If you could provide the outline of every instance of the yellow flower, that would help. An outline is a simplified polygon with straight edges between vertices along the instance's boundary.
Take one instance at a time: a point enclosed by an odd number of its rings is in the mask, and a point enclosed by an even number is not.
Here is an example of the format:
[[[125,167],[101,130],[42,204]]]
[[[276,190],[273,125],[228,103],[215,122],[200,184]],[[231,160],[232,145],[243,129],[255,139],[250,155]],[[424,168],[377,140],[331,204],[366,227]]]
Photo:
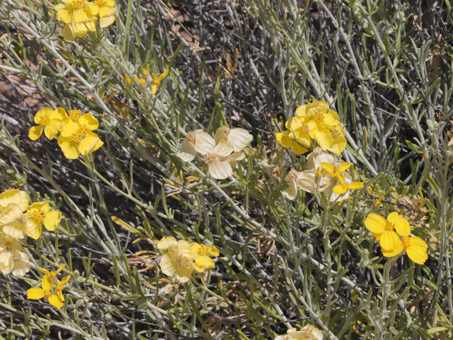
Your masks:
[[[60,107],[56,110],[49,108],[45,108],[37,112],[34,118],[34,122],[39,125],[31,128],[29,132],[29,138],[32,140],[37,140],[41,136],[44,130],[45,136],[50,140],[56,136],[60,130],[63,123],[66,118],[66,113],[64,109]]]
[[[61,212],[57,211],[51,211],[48,202],[38,202],[31,205],[26,212],[27,218],[26,226],[27,230],[27,235],[35,239],[36,239],[41,235],[42,229],[41,225],[44,223],[45,228],[50,231],[54,231],[62,218]]]
[[[95,5],[98,9],[98,13],[100,18],[99,23],[100,23],[100,27],[103,28],[108,26],[114,23],[115,19],[116,8],[112,8],[115,4],[115,0],[95,0]]]
[[[98,6],[86,0],[62,0],[66,5],[61,4],[54,6],[57,13],[58,19],[66,24],[62,32],[63,37],[68,41],[74,41],[76,37],[80,37],[84,35],[89,31],[93,31],[97,28],[95,24],[97,19],[96,16],[98,14],[99,10]]]
[[[66,158],[71,159],[77,159],[80,154],[86,155],[97,150],[104,144],[96,133],[92,132],[99,127],[99,123],[93,115],[88,113],[80,116],[77,121],[70,120],[62,127],[61,134],[58,139],[58,143]]]
[[[311,325],[308,325],[304,327],[299,331],[298,332],[296,328],[292,328],[288,330],[286,335],[281,335],[277,336],[274,340],[322,340],[323,338],[323,334],[320,330],[315,327]]]
[[[149,63],[148,65],[147,63],[145,68],[142,68],[142,72],[143,78],[147,79],[146,78],[148,77],[149,73]]]
[[[134,77],[133,78],[129,78],[127,74],[125,74],[125,83],[128,88],[130,88],[131,87],[133,83]]]
[[[409,236],[411,232],[409,222],[403,217],[398,214],[398,212],[393,212],[388,215],[387,219],[374,213],[370,213],[365,220],[365,225],[370,232],[377,237],[379,237],[379,241],[382,249],[383,249],[388,253],[392,253],[398,249],[400,249],[399,253],[403,250],[400,238],[398,235],[405,236]]]
[[[339,125],[331,131],[331,144],[326,150],[331,152],[337,155],[341,155],[342,151],[343,152],[347,145],[347,140],[345,137],[343,128]]]
[[[151,90],[153,95],[155,95],[157,91],[157,88],[160,82],[165,78],[169,71],[167,68],[158,78],[154,73],[152,73],[153,83],[152,88]]]
[[[62,303],[65,301],[62,291],[63,289],[63,287],[68,281],[71,277],[72,276],[68,275],[59,282],[57,279],[55,279],[56,283],[56,292],[59,299]]]
[[[39,271],[48,276],[52,279],[56,277],[64,268],[66,264],[62,264],[57,270],[56,272],[46,270],[46,269],[39,267]]]
[[[159,241],[157,246],[159,250],[167,252],[161,257],[160,265],[162,272],[168,276],[175,277],[177,281],[183,283],[189,281],[194,269],[191,247],[189,242],[182,240],[176,241],[175,237],[165,237]]]
[[[195,260],[194,266],[197,272],[202,272],[208,269],[216,267],[214,263],[210,257],[218,257],[219,253],[218,249],[214,245],[209,246],[205,246],[205,245],[195,242],[191,244],[191,250]]]
[[[343,171],[344,172],[353,164],[351,163],[346,163],[348,162],[343,163],[338,166],[329,164],[330,163],[323,162],[321,164],[326,172],[334,179],[338,181],[341,185],[345,185],[345,179],[343,175]]]
[[[1,194],[0,195],[0,210],[4,209],[13,204],[18,205],[21,210],[21,211],[25,211],[27,209],[29,202],[29,196],[27,192],[19,190],[20,189],[7,189]]]
[[[44,298],[49,301],[50,304],[59,309],[63,306],[64,298],[62,301],[59,296],[52,293],[53,279],[48,275],[44,275],[41,285],[42,288],[31,288],[27,290],[27,298],[30,299],[36,300]]]
[[[93,16],[98,15],[99,8],[92,3],[90,3],[86,0],[63,0],[61,1],[67,5],[63,7],[59,6],[55,9],[57,9],[57,15],[59,20],[67,24],[74,23],[83,23],[88,21]]]
[[[143,89],[145,88],[146,83],[146,79],[142,79],[135,76],[132,78],[138,82],[140,87]]]

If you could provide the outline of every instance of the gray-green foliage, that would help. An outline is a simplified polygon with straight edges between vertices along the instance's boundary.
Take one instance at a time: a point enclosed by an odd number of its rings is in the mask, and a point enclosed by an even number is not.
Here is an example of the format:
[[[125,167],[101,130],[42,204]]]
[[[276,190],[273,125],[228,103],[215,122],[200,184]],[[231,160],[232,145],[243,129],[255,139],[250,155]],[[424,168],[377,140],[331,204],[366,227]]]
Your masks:
[[[228,339],[270,339],[292,327],[314,324],[330,339],[382,339],[451,338],[452,298],[450,235],[452,231],[452,149],[447,147],[448,122],[452,120],[451,105],[452,12],[448,2],[432,4],[385,1],[252,1],[226,2],[218,5],[232,22],[241,20],[262,31],[261,40],[249,40],[254,54],[246,55],[246,47],[239,44],[238,70],[229,77],[227,64],[212,68],[217,42],[210,42],[211,51],[198,52],[173,30],[175,23],[185,26],[183,20],[171,17],[171,2],[157,1],[150,4],[133,0],[119,2],[116,23],[100,34],[90,34],[72,44],[62,41],[51,1],[4,0],[0,6],[0,21],[6,28],[1,40],[1,77],[6,83],[12,76],[21,77],[41,98],[41,105],[94,112],[101,122],[99,133],[106,145],[82,162],[65,160],[55,141],[29,141],[27,134],[36,110],[7,100],[0,103],[4,118],[1,140],[2,187],[25,187],[31,195],[47,199],[66,216],[58,231],[26,245],[35,265],[55,270],[60,263],[68,263],[63,273],[73,277],[67,286],[65,307],[59,312],[45,303],[26,301],[26,290],[41,277],[36,269],[24,279],[1,276],[0,305],[0,336],[6,339],[25,337],[52,338],[99,339],[217,338]],[[355,192],[353,199],[324,211],[312,195],[302,193],[291,203],[282,197],[287,169],[303,169],[304,157],[296,157],[277,146],[272,134],[280,128],[276,112],[290,118],[296,107],[313,99],[326,100],[338,113],[347,132],[348,148],[343,158],[354,163],[356,174],[372,189]],[[256,138],[246,160],[235,168],[235,177],[221,182],[209,177],[201,159],[185,164],[175,155],[186,132],[201,128],[211,133],[225,123],[250,129]],[[175,291],[158,270],[157,239],[168,236],[217,245],[221,253],[204,286],[199,277]],[[415,265],[405,257],[386,261],[363,223],[369,211],[384,215],[399,208],[414,217],[414,233],[430,242],[429,259],[425,266]],[[148,63],[155,74],[171,69],[155,97],[149,89],[125,87],[124,75],[141,77],[141,69]],[[428,200],[429,220],[418,221],[423,207],[409,206],[422,196]],[[250,84],[248,103],[235,88]],[[112,221],[114,215],[133,227],[127,230]],[[231,105],[247,112],[240,120]],[[207,3],[185,5],[202,11]],[[380,208],[372,203],[381,196],[385,197]],[[184,14],[185,6],[177,2],[174,7]],[[256,83],[250,82],[255,72],[261,77]],[[236,30],[245,35],[257,32]],[[265,103],[266,92],[273,98]],[[198,66],[196,72],[185,64]]]

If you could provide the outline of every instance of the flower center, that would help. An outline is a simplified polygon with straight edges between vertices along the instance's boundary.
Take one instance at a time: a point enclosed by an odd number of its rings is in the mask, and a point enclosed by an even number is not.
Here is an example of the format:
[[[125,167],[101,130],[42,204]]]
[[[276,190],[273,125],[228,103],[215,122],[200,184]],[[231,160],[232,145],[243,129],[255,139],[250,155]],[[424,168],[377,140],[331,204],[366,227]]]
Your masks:
[[[174,253],[178,253],[178,246],[176,245],[170,245],[168,249],[168,252]]]
[[[315,119],[322,122],[323,121],[324,121],[325,116],[323,112],[318,111],[318,113],[317,111],[314,115],[314,119]]]
[[[410,245],[410,237],[406,236],[403,236],[402,240],[404,247],[404,248],[408,248]]]
[[[195,144],[195,133],[191,131],[189,132],[188,132],[186,136],[187,140],[193,144]]]
[[[30,214],[30,217],[37,220],[40,223],[44,221],[45,217],[45,213],[43,211],[39,210],[36,210]]]
[[[389,231],[393,231],[395,227],[395,224],[391,222],[387,222],[385,229],[385,230]]]
[[[67,113],[69,114],[69,118],[73,121],[77,122],[82,114],[80,110],[71,110]]]
[[[78,130],[72,134],[71,138],[74,143],[79,144],[85,137],[89,131],[89,129],[88,128],[84,126],[80,126]]]
[[[215,160],[218,156],[218,155],[213,154],[209,154],[207,155],[206,155],[205,159],[207,164],[209,164]]]
[[[177,256],[177,260],[180,268],[190,268],[192,265],[191,260],[186,256],[181,254]]]
[[[342,136],[341,135],[341,134],[338,130],[334,129],[332,131],[332,137],[333,139],[337,139]]]
[[[84,6],[84,2],[86,1],[82,0],[74,0],[72,4],[72,8],[73,6],[74,10],[78,10],[83,8]]]
[[[290,178],[295,180],[296,178],[297,180],[298,175],[298,171],[296,170],[291,170],[288,174]]]
[[[199,256],[203,256],[208,254],[208,247],[204,246],[205,245],[200,245],[199,251],[198,252]]]
[[[13,243],[9,241],[6,241],[4,247],[6,250],[7,251],[11,251],[13,246]]]
[[[40,125],[45,126],[49,125],[50,121],[50,115],[43,115],[45,116],[41,116],[39,122]]]
[[[21,259],[21,255],[19,251],[17,251],[14,253],[13,260],[15,261],[19,261]]]
[[[308,134],[309,132],[309,128],[308,124],[304,123],[300,126],[300,128],[299,129],[304,133]]]

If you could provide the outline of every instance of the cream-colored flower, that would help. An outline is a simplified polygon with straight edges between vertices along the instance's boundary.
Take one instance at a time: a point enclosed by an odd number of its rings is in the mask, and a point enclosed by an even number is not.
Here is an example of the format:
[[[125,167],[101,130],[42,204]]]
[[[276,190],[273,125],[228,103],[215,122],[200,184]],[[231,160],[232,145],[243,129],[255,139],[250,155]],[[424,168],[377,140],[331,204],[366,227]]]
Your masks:
[[[192,161],[195,157],[197,152],[204,155],[211,151],[215,146],[215,140],[207,133],[200,129],[199,130],[193,131],[188,132],[182,143],[180,152],[176,154],[184,161],[188,162]]]
[[[21,244],[16,240],[12,238],[0,234],[0,271],[6,275],[11,273],[15,276],[23,276],[30,270],[29,259],[28,255],[22,252],[21,253],[22,248]]]
[[[208,166],[208,170],[211,176],[215,179],[225,179],[233,175],[233,168],[237,162],[245,158],[244,152],[237,152],[233,153],[228,156],[223,156],[216,154],[213,149],[212,152],[206,155],[205,160]]]
[[[247,130],[240,128],[235,128],[231,129],[227,126],[223,126],[218,128],[215,135],[216,149],[216,154],[224,156],[228,156],[233,152],[240,152],[252,141],[253,137]]]
[[[281,335],[276,337],[274,340],[323,340],[323,334],[320,330],[315,327],[311,325],[308,325],[304,327],[299,331],[298,332],[296,328],[292,328],[288,330],[286,335]]]
[[[3,209],[13,204],[15,204],[19,206],[21,210],[21,211],[25,211],[27,209],[29,202],[29,195],[24,191],[22,191],[18,189],[7,189],[1,194],[0,195],[0,209]]]
[[[297,181],[298,177],[300,176],[300,172],[299,172],[295,170],[292,170],[286,175],[285,179],[289,184],[288,188],[282,191],[282,195],[286,198],[290,200],[294,200],[297,195],[298,188]]]

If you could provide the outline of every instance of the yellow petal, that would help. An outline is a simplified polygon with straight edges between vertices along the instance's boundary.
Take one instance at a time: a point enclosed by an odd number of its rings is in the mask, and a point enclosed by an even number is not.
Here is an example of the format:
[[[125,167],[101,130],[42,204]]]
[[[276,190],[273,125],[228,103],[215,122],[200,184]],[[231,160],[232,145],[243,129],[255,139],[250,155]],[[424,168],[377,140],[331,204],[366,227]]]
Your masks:
[[[383,217],[374,213],[370,213],[367,217],[364,223],[365,223],[366,228],[371,232],[378,235],[382,234],[385,230],[386,224],[387,224],[387,220]]]
[[[41,288],[31,288],[27,290],[27,298],[35,300],[36,299],[40,299],[44,297],[45,293],[45,291]]]
[[[381,235],[380,244],[382,249],[386,251],[391,251],[398,248],[402,242],[400,238],[396,232],[394,231],[384,231]]]
[[[52,126],[48,125],[44,130],[45,136],[50,140],[51,140],[58,134],[59,130],[60,129],[57,129]]]
[[[195,263],[198,267],[206,269],[215,268],[215,264],[214,263],[210,257],[206,255],[200,255],[202,256],[197,256],[195,260]]]
[[[64,137],[60,135],[58,139],[58,143],[65,157],[69,159],[76,159],[79,157],[80,153],[78,147],[79,146],[75,143],[71,141],[73,140],[69,138],[64,138]]]
[[[72,24],[66,24],[63,30],[62,31],[62,35],[65,40],[69,42],[73,42],[75,40],[76,36]]]
[[[349,183],[348,188],[350,190],[355,190],[363,188],[364,185],[363,182],[354,182],[350,184]]]
[[[293,141],[291,147],[292,152],[296,154],[304,154],[309,151],[307,149],[297,142],[295,141]]]
[[[65,7],[59,10],[58,9],[57,15],[59,20],[63,21],[64,23],[68,24],[72,22],[73,14],[73,7],[71,6],[65,6]]]
[[[171,236],[167,237],[165,237],[160,240],[157,245],[157,248],[160,250],[165,250],[169,248],[171,247],[169,246],[176,246],[177,244],[177,242],[175,238]]]
[[[99,122],[98,121],[92,114],[88,113],[87,113],[85,114],[84,114],[80,117],[78,122],[80,125],[85,127],[92,131],[96,130],[99,126]]]
[[[201,245],[196,242],[193,242],[191,245],[191,250],[192,254],[197,255],[198,255],[199,252],[201,248]]]
[[[74,10],[73,14],[74,16],[74,22],[79,23],[81,23],[87,20],[88,18],[88,16],[86,11],[83,7],[83,9],[80,9]]]
[[[404,251],[404,247],[402,242],[401,242],[397,244],[396,248],[390,250],[386,250],[383,248],[381,248],[382,252],[385,257],[392,257],[396,256],[400,254]]]
[[[42,285],[43,290],[48,291],[50,291],[52,289],[52,285],[53,285],[51,277],[48,275],[44,275],[43,277],[41,287]]]
[[[341,155],[341,154],[345,149],[347,145],[347,139],[343,137],[339,137],[339,138],[333,140],[331,146],[327,150],[337,155]]]
[[[278,143],[284,147],[289,147],[292,145],[293,141],[292,139],[288,137],[289,132],[287,131],[283,132],[279,132],[275,134],[276,139]]]
[[[36,220],[37,219],[28,218],[26,224],[26,232],[28,236],[34,239],[38,239],[40,236],[42,232],[42,230],[41,223]]]
[[[34,126],[30,128],[29,135],[28,135],[31,140],[37,140],[42,134],[43,130],[43,126],[39,125],[41,126]]]
[[[395,223],[395,229],[398,234],[402,236],[409,236],[411,233],[411,231],[409,223],[404,217],[400,216],[394,223]]]
[[[55,307],[59,309],[63,307],[64,303],[60,299],[58,296],[53,294],[49,298],[49,303]]]
[[[64,125],[62,128],[60,137],[69,138],[77,131],[79,130],[79,125],[78,123],[71,120],[64,124]]]
[[[101,29],[109,26],[115,22],[115,17],[114,15],[110,15],[112,16],[101,17],[99,21]],[[153,94],[155,94],[154,92]]]
[[[339,166],[337,171],[339,172],[337,173],[342,173],[348,169],[348,168],[354,164],[346,162],[344,163],[343,163]]]
[[[91,132],[90,131],[80,143],[78,146],[79,151],[82,155],[86,155],[99,149],[104,144],[96,133]]]
[[[47,230],[51,231],[55,230],[57,226],[60,222],[62,218],[62,216],[60,212],[58,211],[49,211],[46,215],[45,214],[44,225]]]
[[[212,257],[218,257],[219,255],[219,251],[215,246],[211,245],[208,248],[208,255]]]
[[[331,110],[325,115],[324,120],[324,122],[328,125],[332,127],[339,125],[339,117],[337,113],[335,111]]]
[[[348,187],[343,186],[339,185],[336,185],[333,190],[333,192],[337,194],[338,195],[342,195],[346,193],[348,188]]]
[[[332,143],[332,137],[329,130],[321,130],[316,133],[314,139],[315,137],[315,139],[319,145],[323,150],[327,150],[331,147]]]

